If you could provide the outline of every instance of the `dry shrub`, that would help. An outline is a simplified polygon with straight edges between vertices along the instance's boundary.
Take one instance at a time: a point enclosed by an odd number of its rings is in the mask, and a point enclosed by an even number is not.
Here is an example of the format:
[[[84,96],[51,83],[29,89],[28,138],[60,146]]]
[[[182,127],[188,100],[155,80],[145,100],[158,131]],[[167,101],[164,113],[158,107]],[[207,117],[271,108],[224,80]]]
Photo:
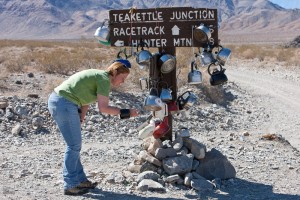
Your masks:
[[[23,55],[18,58],[14,57],[7,58],[5,62],[3,62],[4,67],[6,68],[7,72],[23,72],[24,67],[28,65],[30,65],[31,61],[30,60],[26,55]]]
[[[289,59],[285,62],[287,62],[287,65],[294,66],[300,66],[300,58],[299,60],[300,56],[300,48],[292,48],[290,49],[292,52],[291,51],[292,55],[290,55],[290,59]]]
[[[42,53],[44,52],[39,52],[35,54],[35,58],[37,65],[38,69],[42,71],[48,73],[52,73],[67,74],[71,71],[76,70],[78,62],[76,59],[74,59],[70,58],[69,54],[70,53],[66,51],[61,49],[55,49],[53,50],[54,51]]]
[[[64,48],[57,48],[53,49],[49,52],[40,52],[36,53],[34,57],[36,61],[38,68],[42,71],[49,73],[68,74],[74,71],[77,71],[81,69],[93,68],[97,68],[99,64],[101,56],[99,56],[99,52],[92,49],[83,48],[83,47],[73,49],[69,50]]]
[[[32,65],[38,70],[48,73],[52,73],[67,74],[71,72],[75,71],[81,68],[96,68],[103,56],[100,52],[102,51],[99,46],[95,41],[91,40],[69,41],[37,41],[15,40],[0,40],[0,50],[6,48],[12,48],[16,49],[9,54],[5,56],[1,56],[1,64],[5,61],[5,65],[10,72],[15,72],[24,70],[24,66],[28,65]],[[104,58],[106,55],[104,53]]]
[[[69,74],[82,69],[95,68],[105,69],[109,65],[111,61],[115,59],[117,54],[120,49],[101,45],[93,40],[81,39],[83,40],[71,41],[37,41],[15,40],[0,40],[0,50],[3,50],[0,56],[0,63],[11,72],[18,72],[34,68],[38,71],[49,73]],[[251,60],[256,59],[260,61],[277,61],[284,62],[288,65],[299,65],[299,49],[291,48],[283,48],[278,45],[246,44],[240,45],[237,44],[233,45],[225,45],[226,48],[230,48],[232,51],[231,59],[244,59]],[[186,84],[191,62],[194,59],[193,48],[180,47],[182,48],[176,48],[177,72],[177,82],[179,87]],[[134,77],[134,84],[138,86],[138,80],[136,77],[148,76],[149,72],[144,73],[144,70],[140,70],[137,65],[132,68],[132,77]],[[150,48],[149,50],[153,53],[159,50],[156,48]],[[201,67],[198,59],[198,65],[201,71],[206,70]],[[132,63],[136,63],[134,57],[130,58]],[[7,52],[6,51],[13,48],[15,50]],[[194,47],[194,52],[199,51]],[[131,51],[128,47],[127,51]]]
[[[280,48],[278,51],[276,56],[277,60],[278,61],[283,62],[287,62],[291,59],[295,57],[295,53],[297,52],[295,48]]]
[[[293,65],[299,65],[300,62],[299,55],[297,57],[297,54],[300,50],[299,48],[283,48],[283,47],[279,45],[255,44],[249,44],[245,45],[229,45],[225,47],[232,49],[232,54],[231,58],[246,59],[251,60],[256,59],[260,61],[266,61],[264,60],[275,61],[284,62],[288,65],[292,64]]]
[[[255,57],[255,52],[251,49],[247,49],[240,54],[246,59],[254,59]]]

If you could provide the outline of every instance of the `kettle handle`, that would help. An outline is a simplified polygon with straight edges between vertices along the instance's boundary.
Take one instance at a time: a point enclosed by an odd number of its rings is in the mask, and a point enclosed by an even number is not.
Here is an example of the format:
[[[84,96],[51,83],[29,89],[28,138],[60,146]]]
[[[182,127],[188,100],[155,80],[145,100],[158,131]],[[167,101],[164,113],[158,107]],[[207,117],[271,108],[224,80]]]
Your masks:
[[[117,55],[118,60],[119,59],[123,59],[122,58],[121,54],[123,53],[124,54],[126,59],[128,58],[127,54],[126,53],[126,48],[124,48],[124,49],[119,51]]]
[[[168,83],[165,81],[159,81],[157,85],[163,87],[161,88],[165,88],[163,86],[163,83],[166,87],[167,90],[168,86]]]
[[[187,91],[185,92],[178,97],[178,99],[184,98],[182,97],[187,93],[189,93],[190,95],[191,91]]]
[[[215,65],[215,63],[211,63],[208,67],[208,72],[211,77],[212,75],[212,74],[210,70],[211,66],[214,65]],[[218,64],[218,65],[220,68],[220,72],[223,71],[222,65]]]
[[[191,62],[191,72],[195,72],[193,71],[198,70],[197,63],[196,65],[196,60],[195,60]]]
[[[141,46],[141,50],[144,50],[144,46],[146,46],[148,49],[149,47],[147,43],[145,43],[141,38],[140,43],[138,43],[137,48],[137,53],[138,51],[138,47]]]
[[[151,88],[150,89],[150,95],[157,96],[158,96],[158,89],[153,87]],[[155,95],[154,93],[155,91]]]
[[[107,19],[104,19],[102,23],[101,28],[105,25],[106,21],[108,24],[109,20],[110,19],[105,18]]]

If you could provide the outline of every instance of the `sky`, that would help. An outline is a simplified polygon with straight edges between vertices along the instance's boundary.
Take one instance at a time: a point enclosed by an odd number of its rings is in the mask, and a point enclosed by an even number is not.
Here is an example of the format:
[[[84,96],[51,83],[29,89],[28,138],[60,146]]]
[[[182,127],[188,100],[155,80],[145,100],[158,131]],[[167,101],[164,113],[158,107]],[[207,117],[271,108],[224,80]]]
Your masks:
[[[296,8],[300,8],[300,0],[268,0],[270,1],[281,6],[281,7],[291,9]]]

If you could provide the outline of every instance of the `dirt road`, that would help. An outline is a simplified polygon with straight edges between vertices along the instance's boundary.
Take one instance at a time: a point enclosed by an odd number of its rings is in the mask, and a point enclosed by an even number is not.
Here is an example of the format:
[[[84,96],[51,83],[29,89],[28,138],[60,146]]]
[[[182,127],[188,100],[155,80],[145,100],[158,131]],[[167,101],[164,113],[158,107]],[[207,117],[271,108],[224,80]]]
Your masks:
[[[237,65],[239,64],[234,64],[227,72],[229,79],[244,89],[247,90],[254,95],[259,97],[260,101],[256,102],[253,102],[254,106],[257,105],[265,107],[271,114],[269,116],[269,122],[262,124],[261,131],[265,131],[267,133],[281,134],[284,138],[288,140],[292,146],[300,150],[300,98],[300,83],[299,79],[300,75],[300,71],[296,68],[287,70],[281,67],[275,65],[274,67],[265,69],[253,68],[244,68]]]

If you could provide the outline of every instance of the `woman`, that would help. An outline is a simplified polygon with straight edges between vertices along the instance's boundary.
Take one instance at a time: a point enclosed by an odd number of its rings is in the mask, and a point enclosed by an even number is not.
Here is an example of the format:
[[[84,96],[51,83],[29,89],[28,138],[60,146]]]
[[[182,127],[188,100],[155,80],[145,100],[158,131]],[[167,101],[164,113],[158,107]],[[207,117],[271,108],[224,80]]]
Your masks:
[[[86,113],[90,104],[97,101],[99,110],[102,113],[113,115],[120,115],[121,119],[138,116],[138,111],[135,109],[122,109],[115,107],[109,106],[109,94],[111,86],[117,87],[123,83],[129,74],[131,65],[128,60],[118,59],[111,64],[106,70],[90,69],[79,72],[70,77],[60,85],[54,89],[48,100],[48,108],[58,127],[67,145],[64,158],[63,176],[64,178],[64,195],[79,195],[87,193],[89,189],[93,189],[97,186],[97,182],[94,183],[88,180],[83,169],[80,159],[80,152],[82,143],[81,132],[81,123],[84,121]]]

